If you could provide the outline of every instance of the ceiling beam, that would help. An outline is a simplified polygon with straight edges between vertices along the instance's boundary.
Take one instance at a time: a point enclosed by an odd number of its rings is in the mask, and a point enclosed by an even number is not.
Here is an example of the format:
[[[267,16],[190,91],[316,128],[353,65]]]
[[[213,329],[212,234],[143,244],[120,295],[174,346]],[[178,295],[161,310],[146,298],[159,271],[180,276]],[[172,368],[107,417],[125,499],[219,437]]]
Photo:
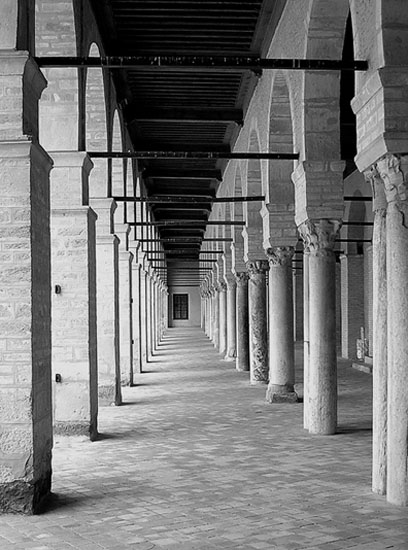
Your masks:
[[[180,121],[192,123],[198,123],[202,122],[213,123],[227,123],[234,122],[239,125],[243,125],[243,113],[242,109],[227,109],[213,108],[209,109],[191,108],[171,108],[161,107],[149,108],[129,105],[126,109],[126,117],[131,123],[138,122],[150,122],[152,121],[159,122]]]
[[[261,58],[257,56],[243,56],[219,55],[215,56],[197,55],[174,56],[170,55],[137,55],[135,56],[107,56],[102,58],[94,57],[75,57],[71,56],[63,57],[56,56],[38,57],[34,58],[39,67],[50,67],[55,68],[74,67],[100,67],[112,69],[138,69],[158,71],[201,71],[205,70],[209,71],[236,72],[247,70],[258,72],[264,70],[317,70],[365,71],[369,68],[367,61],[357,60],[348,61],[327,59],[275,59]]]

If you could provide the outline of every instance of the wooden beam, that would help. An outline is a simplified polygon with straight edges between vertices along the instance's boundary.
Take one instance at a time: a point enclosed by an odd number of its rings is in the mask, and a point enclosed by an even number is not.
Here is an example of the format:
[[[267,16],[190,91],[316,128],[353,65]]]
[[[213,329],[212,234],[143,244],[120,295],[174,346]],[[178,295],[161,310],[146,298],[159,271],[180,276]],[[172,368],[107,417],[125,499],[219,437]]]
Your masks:
[[[351,202],[355,202],[353,201],[360,202],[370,202],[372,201],[372,197],[368,196],[344,196],[344,201]]]
[[[76,57],[72,56],[62,57],[56,56],[34,57],[38,67],[49,67],[56,68],[73,67],[84,68],[98,67],[112,69],[135,69],[140,68],[144,70],[161,71],[187,71],[238,72],[248,70],[258,72],[264,70],[293,70],[334,71],[367,71],[369,62],[356,60],[349,61],[326,59],[268,59],[255,56],[243,56],[219,55],[215,56],[195,55],[174,56],[170,55],[138,55],[134,56],[106,56],[102,58],[94,57]]]

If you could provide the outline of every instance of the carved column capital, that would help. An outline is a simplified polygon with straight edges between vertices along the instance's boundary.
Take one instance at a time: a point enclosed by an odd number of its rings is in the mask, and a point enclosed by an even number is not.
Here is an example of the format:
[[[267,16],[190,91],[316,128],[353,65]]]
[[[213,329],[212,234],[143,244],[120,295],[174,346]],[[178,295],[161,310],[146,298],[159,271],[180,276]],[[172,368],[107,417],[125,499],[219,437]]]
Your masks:
[[[381,211],[385,214],[387,206],[387,202],[385,193],[384,184],[376,165],[375,164],[368,168],[364,173],[365,180],[370,184],[372,189],[373,201],[372,206],[373,212],[377,212]]]
[[[294,254],[294,247],[288,246],[290,247],[283,247],[280,246],[276,247],[267,248],[266,253],[270,266],[275,266],[284,267],[291,266],[292,259]]]
[[[400,204],[408,202],[408,155],[401,155],[387,154],[378,161],[376,167],[384,185],[386,199],[388,203],[396,203]]]
[[[235,277],[237,285],[238,286],[242,286],[248,282],[249,276],[247,272],[237,272],[236,274],[235,272]]]
[[[268,272],[269,268],[269,262],[266,260],[257,260],[255,261],[250,261],[246,263],[246,267],[250,277],[258,275],[264,275]]]
[[[337,234],[342,224],[342,220],[319,219],[321,220],[307,220],[298,227],[299,231],[304,243],[306,252],[316,256],[328,256],[334,254],[334,245]]]
[[[221,292],[226,292],[227,288],[227,284],[223,281],[219,281],[218,284],[218,291]]]

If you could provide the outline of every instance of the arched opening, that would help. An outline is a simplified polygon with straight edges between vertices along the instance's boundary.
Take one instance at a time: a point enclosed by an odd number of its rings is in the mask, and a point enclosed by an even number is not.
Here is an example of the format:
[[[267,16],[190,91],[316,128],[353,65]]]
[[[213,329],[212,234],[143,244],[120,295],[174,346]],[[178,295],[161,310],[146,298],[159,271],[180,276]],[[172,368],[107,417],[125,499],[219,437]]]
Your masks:
[[[340,137],[341,157],[346,163],[344,177],[346,177],[356,169],[354,158],[357,153],[356,117],[351,106],[351,102],[355,94],[355,75],[354,71],[342,71],[340,81]],[[346,26],[342,56],[343,61],[350,61],[354,60],[354,53],[353,34],[351,13],[349,13]]]
[[[293,170],[293,161],[288,160],[272,161],[268,162],[268,185],[266,191],[266,205],[267,210],[264,220],[264,236],[267,247],[278,245],[294,245],[297,240],[297,232],[294,220],[294,190],[291,178]],[[275,152],[293,152],[293,131],[290,98],[288,86],[284,74],[279,72],[275,77],[273,84],[271,101],[269,133],[269,150]]]
[[[86,117],[85,126],[85,144],[87,152],[96,151],[106,151],[108,147],[107,132],[106,104],[105,99],[105,86],[102,69],[93,67],[87,69],[85,99],[86,103],[85,108]],[[94,167],[90,176],[90,196],[93,198],[104,198],[109,196],[108,181],[108,165],[106,159],[93,159]],[[100,52],[97,45],[93,43],[90,48],[89,53],[89,57],[100,57]]]
[[[260,259],[264,257],[263,242],[263,226],[259,202],[244,202],[243,210],[246,223],[243,231],[244,243],[244,258],[246,262],[250,259]],[[245,185],[245,195],[250,196],[257,196],[262,195],[263,188],[262,181],[261,161],[258,159],[250,159],[247,164],[247,175]],[[254,153],[260,151],[258,135],[255,130],[251,131],[249,143],[249,151]]]
[[[235,273],[243,272],[245,271],[244,252],[244,245],[243,230],[242,226],[236,225],[231,226],[232,240],[232,266]],[[243,202],[234,202],[231,207],[232,221],[244,221],[244,217]],[[241,171],[239,165],[236,170],[234,192],[233,196],[239,197],[243,195]]]
[[[111,174],[110,173],[112,196],[124,197],[125,193],[125,187],[124,160],[116,158],[112,158],[112,161],[109,166]],[[123,152],[123,143],[120,119],[117,109],[115,110],[113,118],[112,135],[112,151],[117,152]],[[124,223],[125,219],[125,203],[118,200],[117,209],[115,212],[115,220],[119,223]]]

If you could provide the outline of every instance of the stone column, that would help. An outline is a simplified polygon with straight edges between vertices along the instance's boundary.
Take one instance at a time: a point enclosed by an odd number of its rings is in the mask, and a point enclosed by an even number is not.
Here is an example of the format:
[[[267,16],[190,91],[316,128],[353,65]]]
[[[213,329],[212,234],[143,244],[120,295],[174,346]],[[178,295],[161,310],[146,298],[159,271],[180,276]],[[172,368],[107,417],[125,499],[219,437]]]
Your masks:
[[[361,276],[364,272],[364,259],[363,255],[351,254],[340,256],[341,266],[341,323],[342,357],[356,359],[356,341],[360,336],[361,327],[364,327],[364,277]]]
[[[248,293],[249,313],[249,339],[250,361],[250,382],[252,385],[261,384],[267,384],[269,379],[268,348],[267,311],[267,293],[266,278],[269,267],[267,260],[250,261],[246,264],[249,275]]]
[[[219,344],[219,293],[218,286],[214,284],[214,293],[212,299],[212,340],[215,348],[218,348]]]
[[[249,318],[248,295],[248,273],[244,272],[240,272],[235,275],[237,283],[236,302],[236,325],[237,329],[236,338],[237,351],[236,362],[236,369],[239,371],[250,371],[249,354]]]
[[[227,285],[222,281],[218,284],[219,290],[219,343],[218,350],[220,354],[225,355],[227,347]]]
[[[293,291],[294,313],[294,342],[301,342],[304,340],[303,329],[303,272],[299,269],[293,269],[292,277],[293,281]],[[297,268],[299,264],[297,264],[296,267]]]
[[[227,289],[227,349],[225,359],[229,361],[235,360],[236,356],[236,297],[236,290],[237,286],[236,281],[231,279],[232,280],[228,280]]]
[[[305,245],[303,257],[303,334],[304,340],[303,381],[303,415],[304,429],[309,429],[308,415],[309,407],[309,356],[310,352],[309,329],[309,248]]]
[[[373,204],[374,220],[372,241],[373,245],[373,447],[372,486],[373,492],[382,495],[386,494],[387,464],[387,280],[386,257],[386,215],[387,203],[383,183],[376,167],[374,166],[365,172],[366,180],[370,182],[373,194]]]
[[[120,337],[119,314],[119,239],[112,234],[113,226],[113,213],[116,205],[112,199],[101,199],[91,198],[90,204],[97,214],[98,218],[96,226],[96,254],[97,276],[97,336],[98,358],[98,384],[99,406],[121,405],[122,401],[121,390],[120,354],[119,341]]]
[[[292,262],[294,247],[274,247],[267,250],[269,261],[269,301],[270,305],[269,312],[269,383],[266,396],[267,402],[289,402],[293,403],[299,400],[294,390],[295,376],[294,349],[293,309]]]
[[[141,303],[140,299],[141,285],[141,274],[140,276],[141,267],[138,262],[134,261],[132,265],[133,301],[132,313],[133,339],[133,372],[140,374],[142,371],[142,352],[141,343],[142,339],[141,334]]]
[[[0,383],[0,512],[34,513],[51,488],[52,417],[51,386],[51,299],[49,174],[52,164],[51,159],[38,144],[38,99],[47,82],[25,52],[8,49],[5,40],[16,35],[17,18],[9,15],[1,37],[2,48],[0,59],[0,89],[6,91],[0,95],[0,111],[2,115],[0,130],[0,337],[1,372]]]
[[[52,302],[52,342],[53,406],[54,433],[66,435],[86,435],[93,440],[97,435],[98,394],[96,292],[96,213],[83,203],[87,203],[89,173],[92,167],[92,163],[86,153],[74,152],[52,152],[54,167],[51,173],[51,262]]]
[[[407,184],[408,168],[408,156],[392,155],[388,154],[377,163],[378,170],[384,183],[386,198],[388,203],[386,217],[386,259],[387,289],[386,298],[388,306],[387,320],[388,360],[387,387],[387,475],[386,488],[388,501],[397,505],[408,506],[408,448],[407,444],[408,424],[408,317],[408,226],[406,222],[408,218],[408,188]],[[386,304],[376,303],[377,323],[382,321],[378,319],[379,308],[383,310]],[[383,237],[385,219],[376,221],[381,228]],[[376,253],[378,263],[378,253],[383,250],[383,244]],[[376,269],[378,277],[379,267],[377,263]],[[379,238],[378,231],[374,237]]]
[[[309,328],[310,350],[309,356],[308,411],[308,426],[310,433],[325,435],[335,434],[337,426],[337,369],[336,348],[335,263],[334,244],[336,236],[341,224],[339,220],[307,220],[298,228],[310,252],[309,257]]]
[[[128,238],[130,230],[130,226],[126,224],[115,223],[115,233],[120,240],[119,247],[119,300],[120,322],[120,356],[121,386],[133,386],[133,348],[132,341],[133,337],[132,288],[132,269],[133,255],[129,250]]]
[[[141,334],[140,332],[141,340],[141,351],[142,365],[143,369],[146,368],[147,363],[149,362],[147,344],[148,321],[147,306],[148,305],[147,298],[147,293],[148,283],[147,278],[148,276],[146,270],[141,266],[140,275],[141,276],[140,283],[140,314],[141,312],[140,320]]]

